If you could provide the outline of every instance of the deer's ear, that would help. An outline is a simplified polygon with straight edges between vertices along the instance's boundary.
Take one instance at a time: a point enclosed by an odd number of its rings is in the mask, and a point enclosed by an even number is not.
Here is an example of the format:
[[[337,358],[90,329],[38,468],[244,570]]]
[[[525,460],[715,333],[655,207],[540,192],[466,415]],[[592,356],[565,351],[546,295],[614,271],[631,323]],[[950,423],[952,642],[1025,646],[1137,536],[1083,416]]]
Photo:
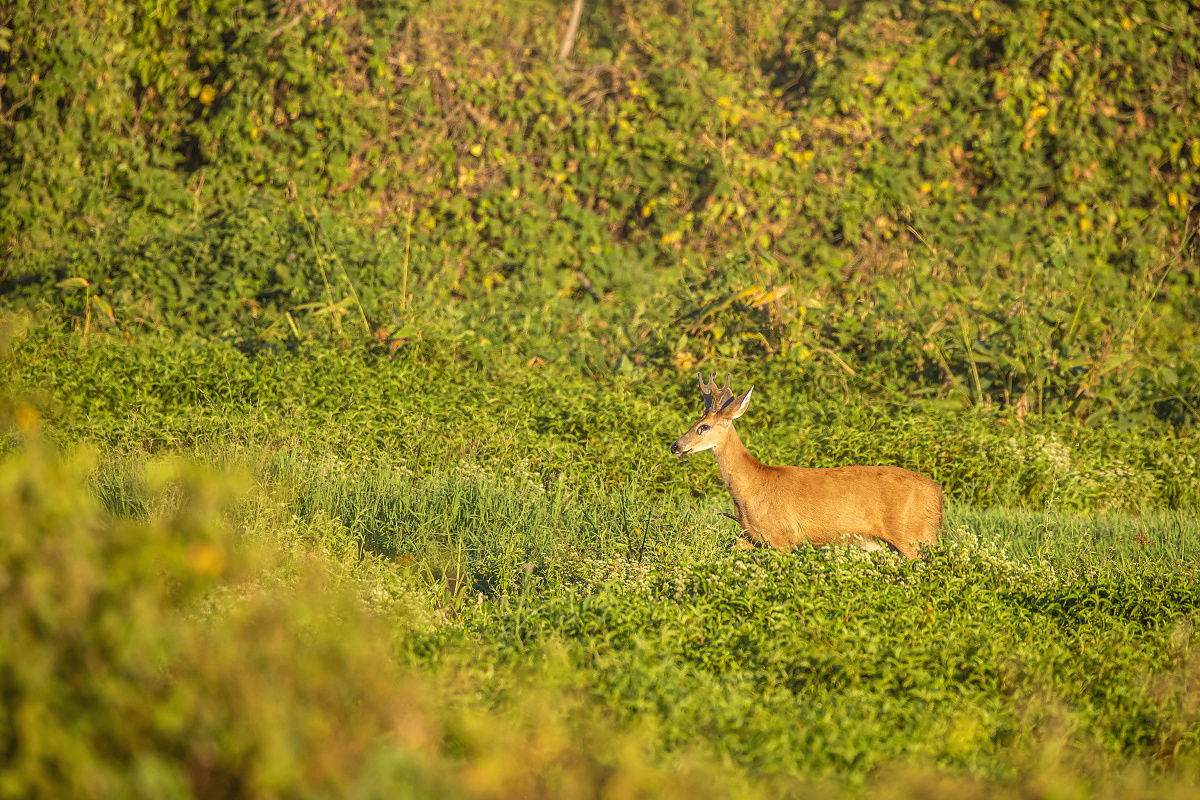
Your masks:
[[[747,409],[753,389],[752,387],[741,395],[735,398],[729,405],[730,410],[728,415],[731,420],[737,419],[743,415]]]

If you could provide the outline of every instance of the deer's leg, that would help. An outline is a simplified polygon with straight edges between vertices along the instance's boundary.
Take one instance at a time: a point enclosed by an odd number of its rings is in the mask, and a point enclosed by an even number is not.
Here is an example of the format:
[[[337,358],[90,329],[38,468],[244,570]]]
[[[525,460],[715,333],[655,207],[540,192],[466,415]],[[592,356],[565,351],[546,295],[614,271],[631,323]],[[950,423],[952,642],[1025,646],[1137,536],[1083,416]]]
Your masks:
[[[884,548],[885,546],[879,538],[868,536],[858,536],[851,540],[854,545],[867,552],[873,552]]]

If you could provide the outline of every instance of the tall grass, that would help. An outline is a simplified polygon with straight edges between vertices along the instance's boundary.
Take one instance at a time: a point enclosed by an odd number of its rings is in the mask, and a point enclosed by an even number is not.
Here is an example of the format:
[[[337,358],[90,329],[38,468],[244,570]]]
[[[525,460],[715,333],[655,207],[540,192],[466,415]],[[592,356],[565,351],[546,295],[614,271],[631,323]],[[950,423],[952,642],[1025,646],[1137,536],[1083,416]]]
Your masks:
[[[943,481],[950,497],[941,544],[913,564],[844,547],[738,553],[726,494],[711,459],[670,460],[665,447],[696,413],[689,386],[619,377],[585,381],[568,368],[515,370],[507,382],[462,366],[433,344],[424,356],[386,360],[377,351],[320,344],[251,358],[220,342],[164,342],[161,349],[94,344],[86,351],[38,334],[18,342],[11,372],[20,387],[47,386],[54,393],[1,399],[0,513],[13,533],[0,540],[0,689],[10,701],[0,731],[8,793],[201,796],[698,796],[891,793],[898,797],[978,794],[1187,796],[1193,791],[1200,741],[1195,661],[1200,554],[1190,433],[1160,429],[1079,428],[1068,421],[1014,419],[997,412],[879,411],[867,402],[764,404],[742,427],[752,449],[769,462],[826,465],[868,460],[922,469]]]
[[[843,548],[741,554],[726,548],[733,522],[712,513],[715,505],[621,493],[581,495],[519,475],[381,472],[269,453],[228,452],[218,471],[178,459],[60,457],[28,434],[14,433],[19,442],[0,462],[0,510],[8,526],[0,547],[0,679],[4,692],[4,793],[256,797],[286,794],[356,796],[781,796],[828,780],[824,792],[946,797],[970,791],[1040,797],[1050,789],[1082,795],[1142,787],[1148,796],[1189,796],[1200,745],[1192,618],[1200,608],[1195,547],[1143,548],[1140,559],[1114,559],[1105,546],[1146,533],[1182,543],[1196,523],[1173,513],[1134,520],[951,510],[944,544],[915,563]]]
[[[64,444],[84,440],[114,451],[288,450],[311,459],[333,459],[355,473],[368,464],[384,472],[400,467],[421,474],[451,470],[526,473],[534,483],[560,491],[616,492],[624,486],[650,497],[676,500],[720,493],[711,458],[675,463],[666,450],[700,411],[694,377],[674,373],[593,375],[568,362],[538,366],[525,352],[495,348],[473,355],[461,352],[462,339],[425,340],[389,358],[386,349],[360,343],[312,342],[291,350],[246,353],[228,341],[147,337],[131,345],[110,340],[80,353],[73,340],[33,327],[15,339],[8,374],[14,390],[37,399],[47,433]],[[734,376],[735,386],[756,385],[754,402],[738,428],[751,451],[767,463],[812,466],[876,463],[915,469],[939,481],[951,499],[976,506],[1134,513],[1157,508],[1200,509],[1199,432],[1150,423],[1124,429],[1112,422],[1081,426],[1072,418],[1031,416],[1022,421],[1004,409],[952,410],[912,406],[881,406],[864,393],[830,397],[819,385],[797,384],[794,368],[768,361]]]

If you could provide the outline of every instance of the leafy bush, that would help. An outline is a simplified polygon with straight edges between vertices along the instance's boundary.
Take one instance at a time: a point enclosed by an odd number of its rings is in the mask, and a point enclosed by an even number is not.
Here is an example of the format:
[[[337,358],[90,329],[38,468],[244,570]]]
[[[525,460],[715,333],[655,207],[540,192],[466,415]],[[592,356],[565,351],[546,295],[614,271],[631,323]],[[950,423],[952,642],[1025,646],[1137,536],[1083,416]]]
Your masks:
[[[149,512],[139,518],[105,512],[85,488],[96,471],[85,459],[62,462],[35,444],[0,459],[0,509],[7,523],[0,547],[0,691],[5,699],[0,718],[0,795],[7,797],[81,795],[101,797],[277,797],[283,795],[497,797],[589,797],[613,784],[647,797],[667,792],[717,796],[729,782],[696,765],[669,772],[650,763],[638,737],[617,734],[608,744],[583,744],[609,724],[560,687],[544,713],[507,716],[479,706],[463,708],[441,700],[431,668],[414,675],[397,663],[393,638],[409,636],[414,619],[401,605],[385,620],[348,593],[347,574],[314,553],[293,567],[262,547],[266,539],[232,537],[228,517],[232,480],[169,464],[134,476],[148,490]],[[17,415],[28,430],[34,418],[24,411]]]
[[[682,569],[653,570],[592,592],[575,590],[540,598],[536,607],[512,604],[472,622],[480,636],[506,651],[518,641],[528,649],[544,639],[567,638],[574,667],[592,678],[595,691],[628,718],[654,717],[666,747],[703,737],[757,772],[869,773],[881,764],[906,758],[994,776],[1004,774],[1003,762],[1048,735],[1047,728],[1064,725],[1070,738],[1118,758],[1140,753],[1151,758],[1186,758],[1196,747],[1196,719],[1177,710],[1196,689],[1184,665],[1195,607],[1194,576],[1100,570],[1079,576],[1012,560],[997,548],[967,539],[912,565],[847,553],[814,551],[727,558]]]
[[[391,331],[410,326],[408,300],[461,303],[465,331],[503,306],[545,306],[561,319],[585,316],[654,333],[605,346],[599,367],[687,365],[707,359],[790,358],[796,366],[850,378],[879,397],[919,397],[942,403],[1070,410],[1082,419],[1193,419],[1198,402],[1194,187],[1200,144],[1195,93],[1197,22],[1178,2],[970,4],[737,4],[614,4],[590,9],[571,64],[552,59],[561,8],[551,3],[327,4],[313,8],[267,3],[166,4],[126,0],[116,7],[14,3],[0,22],[10,33],[0,97],[6,120],[3,233],[17,262],[0,286],[50,302],[55,281],[78,274],[92,282],[122,319],[238,337],[306,335],[297,311],[370,321]]]

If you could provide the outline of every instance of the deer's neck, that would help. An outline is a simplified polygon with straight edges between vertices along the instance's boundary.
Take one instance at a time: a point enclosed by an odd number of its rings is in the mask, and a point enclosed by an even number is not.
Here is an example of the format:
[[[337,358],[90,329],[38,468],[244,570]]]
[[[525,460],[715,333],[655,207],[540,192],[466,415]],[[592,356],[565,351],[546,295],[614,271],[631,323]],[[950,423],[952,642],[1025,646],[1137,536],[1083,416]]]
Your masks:
[[[740,508],[744,505],[744,501],[758,484],[767,468],[746,450],[736,431],[731,426],[728,434],[714,450],[721,476],[736,505]]]

